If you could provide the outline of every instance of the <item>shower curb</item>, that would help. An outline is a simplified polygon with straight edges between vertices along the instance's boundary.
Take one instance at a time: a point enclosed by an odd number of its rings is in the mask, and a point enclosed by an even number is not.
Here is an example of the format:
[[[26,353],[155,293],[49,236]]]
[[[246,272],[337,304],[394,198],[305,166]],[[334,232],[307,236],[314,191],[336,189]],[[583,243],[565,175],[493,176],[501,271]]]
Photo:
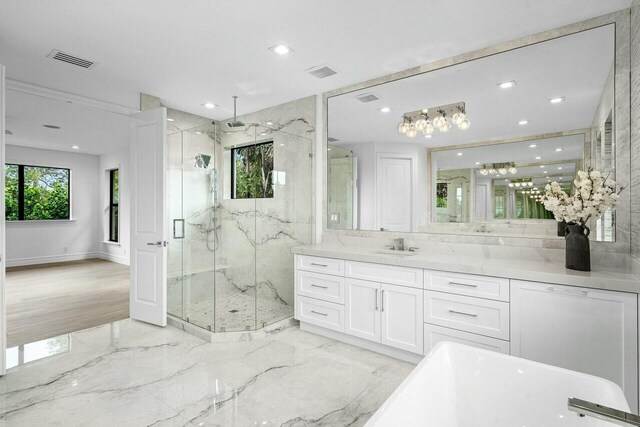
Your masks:
[[[171,315],[167,315],[167,323],[171,326],[209,342],[213,343],[220,342],[226,342],[249,341],[261,339],[285,329],[298,325],[300,323],[293,316],[286,318],[254,331],[226,332],[212,332],[194,325]]]

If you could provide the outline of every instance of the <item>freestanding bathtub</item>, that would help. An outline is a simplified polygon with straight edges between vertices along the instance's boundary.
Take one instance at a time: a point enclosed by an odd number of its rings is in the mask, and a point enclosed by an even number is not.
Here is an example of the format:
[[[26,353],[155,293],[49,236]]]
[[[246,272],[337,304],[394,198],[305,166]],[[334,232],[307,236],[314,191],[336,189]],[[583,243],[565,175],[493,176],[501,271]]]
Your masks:
[[[567,409],[568,397],[575,397],[626,411],[630,409],[620,387],[605,379],[527,360],[450,342],[441,342],[434,348],[378,410],[368,422],[365,427],[510,427],[599,426],[608,427],[612,424],[589,417],[581,417]]]

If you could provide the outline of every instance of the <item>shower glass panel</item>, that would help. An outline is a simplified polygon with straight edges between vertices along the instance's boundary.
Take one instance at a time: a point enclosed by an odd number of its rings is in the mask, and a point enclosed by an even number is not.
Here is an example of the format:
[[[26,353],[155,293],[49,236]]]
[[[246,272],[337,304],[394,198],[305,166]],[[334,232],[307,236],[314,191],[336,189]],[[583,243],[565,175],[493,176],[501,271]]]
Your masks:
[[[221,129],[225,125],[213,124],[169,134],[169,205],[171,241],[169,247],[169,314],[202,328],[217,332],[233,332],[257,329],[293,315],[294,280],[292,246],[310,243],[312,236],[312,178],[311,139],[251,124],[239,129]]]
[[[281,131],[273,131],[267,128],[256,127],[257,143],[272,142],[273,152],[273,166],[269,180],[273,188],[273,198],[256,198],[256,290],[257,294],[256,311],[256,328],[263,327],[293,315],[294,299],[294,260],[290,247],[311,243],[312,193],[312,175],[311,140],[303,137]]]

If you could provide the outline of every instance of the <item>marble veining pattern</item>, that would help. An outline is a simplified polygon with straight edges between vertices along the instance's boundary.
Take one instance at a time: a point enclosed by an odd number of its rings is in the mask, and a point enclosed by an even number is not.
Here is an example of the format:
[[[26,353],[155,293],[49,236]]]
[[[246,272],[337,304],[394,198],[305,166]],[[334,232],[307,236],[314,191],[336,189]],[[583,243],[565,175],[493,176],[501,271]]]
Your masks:
[[[296,327],[277,331],[258,340],[223,343],[209,343],[171,327],[161,328],[130,320],[126,320],[71,334],[71,352],[18,368],[0,379],[0,426],[7,426],[222,426],[226,427],[243,426],[361,426],[411,371],[414,365],[301,331]]]

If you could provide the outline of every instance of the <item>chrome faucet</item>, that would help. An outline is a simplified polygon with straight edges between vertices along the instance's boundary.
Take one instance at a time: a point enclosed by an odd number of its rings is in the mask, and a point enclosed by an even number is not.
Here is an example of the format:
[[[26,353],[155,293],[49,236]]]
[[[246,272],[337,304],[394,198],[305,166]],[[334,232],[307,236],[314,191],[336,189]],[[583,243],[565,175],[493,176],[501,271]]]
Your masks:
[[[605,406],[591,402],[576,398],[568,398],[568,409],[573,412],[575,412],[581,417],[588,416],[622,426],[640,426],[640,416]]]
[[[393,244],[393,249],[397,251],[404,251],[404,238],[395,238]]]

